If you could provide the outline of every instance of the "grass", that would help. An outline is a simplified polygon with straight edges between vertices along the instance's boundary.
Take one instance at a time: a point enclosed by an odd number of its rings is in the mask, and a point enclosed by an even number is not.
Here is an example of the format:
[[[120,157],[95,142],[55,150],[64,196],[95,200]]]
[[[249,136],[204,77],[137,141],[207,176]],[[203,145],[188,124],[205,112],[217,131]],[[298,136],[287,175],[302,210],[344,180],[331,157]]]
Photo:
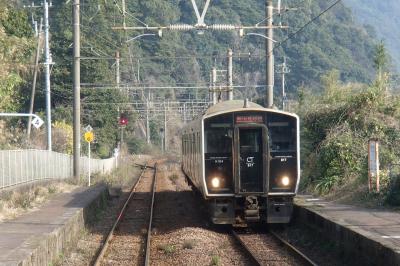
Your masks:
[[[106,184],[111,187],[123,187],[131,184],[132,180],[133,177],[138,175],[140,171],[140,169],[134,165],[133,160],[129,158],[126,158],[122,160],[121,161],[118,168],[113,170],[110,174],[103,175],[99,174],[96,174],[92,176],[92,180],[93,184],[96,183],[100,183],[104,182]]]
[[[57,192],[57,188],[53,185],[50,185],[48,188],[48,192],[49,194],[53,194]]]
[[[214,266],[220,266],[221,264],[221,260],[220,256],[216,255],[213,255],[211,259],[211,264],[209,265]]]
[[[28,210],[39,206],[55,194],[58,193],[67,192],[75,188],[75,187],[63,182],[59,182],[61,183],[56,183],[40,185],[35,185],[31,187],[27,187],[26,189],[18,189],[6,191],[3,191],[0,196],[0,221],[14,218],[24,213]]]
[[[17,208],[21,208],[25,210],[32,207],[32,202],[35,198],[33,194],[30,192],[26,192],[28,193],[14,194],[16,195],[12,201],[13,201],[13,206]]]
[[[168,177],[170,181],[174,184],[176,184],[176,183],[178,179],[179,178],[177,174],[173,174]]]
[[[163,251],[165,255],[171,255],[175,253],[176,251],[176,246],[171,244],[166,244],[164,245],[160,245],[158,248],[158,249]]]

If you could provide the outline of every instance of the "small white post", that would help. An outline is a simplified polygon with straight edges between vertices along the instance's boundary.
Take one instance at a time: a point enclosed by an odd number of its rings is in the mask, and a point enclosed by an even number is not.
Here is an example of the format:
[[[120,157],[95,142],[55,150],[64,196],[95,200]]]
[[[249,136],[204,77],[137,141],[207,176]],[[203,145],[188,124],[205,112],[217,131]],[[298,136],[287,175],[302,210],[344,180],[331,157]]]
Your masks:
[[[91,150],[90,146],[91,148],[91,144],[92,143],[88,142],[88,159],[89,157],[88,166],[88,185],[91,186]]]

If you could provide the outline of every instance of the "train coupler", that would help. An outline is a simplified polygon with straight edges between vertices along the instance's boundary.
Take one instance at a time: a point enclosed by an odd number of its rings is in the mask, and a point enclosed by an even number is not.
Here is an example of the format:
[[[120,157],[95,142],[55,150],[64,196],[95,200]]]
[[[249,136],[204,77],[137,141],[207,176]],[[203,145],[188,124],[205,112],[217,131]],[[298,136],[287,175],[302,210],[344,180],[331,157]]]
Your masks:
[[[247,222],[258,222],[260,219],[260,214],[259,205],[257,197],[253,196],[248,196],[245,201],[244,218]]]

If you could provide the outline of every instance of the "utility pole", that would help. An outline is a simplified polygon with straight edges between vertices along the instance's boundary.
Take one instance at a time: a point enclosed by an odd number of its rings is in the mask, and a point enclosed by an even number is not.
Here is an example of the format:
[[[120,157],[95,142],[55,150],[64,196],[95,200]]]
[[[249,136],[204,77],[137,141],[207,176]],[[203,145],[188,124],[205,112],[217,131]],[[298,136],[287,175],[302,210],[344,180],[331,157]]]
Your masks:
[[[186,103],[184,103],[183,110],[183,116],[184,124],[186,124],[187,120],[187,116],[186,111],[187,113]]]
[[[217,75],[217,71],[216,67],[213,67],[212,72],[212,99],[213,105],[217,104],[217,93],[216,89]]]
[[[273,0],[267,0],[266,6],[267,10],[267,35],[268,39],[266,41],[267,66],[266,74],[267,90],[267,102],[266,107],[269,108],[273,108],[274,102],[273,103],[274,89],[274,56],[273,51],[274,47],[273,40],[274,35],[273,32],[273,17],[274,11]]]
[[[164,152],[168,151],[167,150],[167,107],[164,101]]]
[[[286,108],[287,97],[285,89],[285,75],[289,73],[290,73],[290,69],[288,67],[286,63],[286,57],[284,57],[284,61],[280,66],[279,64],[280,70],[276,73],[281,74],[282,86],[282,110],[285,110]]]
[[[233,53],[232,49],[228,49],[228,88],[228,95],[227,95],[228,100],[233,100]]]
[[[73,112],[73,171],[74,177],[78,179],[80,176],[80,138],[81,140],[80,131],[80,16],[80,0],[74,0],[73,9],[73,39],[74,37],[73,54],[74,59],[73,64],[73,87],[74,91]]]
[[[120,55],[119,51],[116,51],[115,55],[116,65],[116,81],[117,87],[119,90],[120,86]]]
[[[50,65],[52,64],[51,60],[49,43],[49,5],[47,1],[48,0],[44,0],[44,9],[45,31],[45,80],[46,108],[46,114],[47,136],[47,148],[50,152],[52,149],[52,141],[51,108],[50,73]]]
[[[35,58],[34,74],[32,86],[31,96],[30,101],[29,114],[33,114],[34,104],[35,99],[36,87],[37,75],[39,67],[40,50],[40,46],[42,31],[42,26],[43,20],[41,17],[40,22],[40,24],[37,37],[38,37],[37,44],[37,48]],[[30,138],[31,131],[32,125],[32,118],[33,117],[29,116],[27,127],[27,133],[28,141]]]
[[[149,116],[149,100],[147,97],[146,102],[146,136],[147,144],[150,144],[151,142],[150,133]]]

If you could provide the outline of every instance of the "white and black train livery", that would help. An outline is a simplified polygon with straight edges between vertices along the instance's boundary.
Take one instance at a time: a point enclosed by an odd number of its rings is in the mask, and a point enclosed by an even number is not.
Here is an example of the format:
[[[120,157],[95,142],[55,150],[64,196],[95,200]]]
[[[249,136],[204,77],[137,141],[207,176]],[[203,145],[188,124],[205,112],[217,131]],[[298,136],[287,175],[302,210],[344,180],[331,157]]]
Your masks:
[[[202,116],[185,126],[182,133],[183,170],[190,181],[201,193],[209,206],[212,222],[218,224],[247,224],[252,222],[275,223],[289,223],[292,213],[293,199],[297,192],[300,179],[299,154],[299,117],[294,114],[266,108],[252,102],[235,100],[222,102],[210,107]]]

